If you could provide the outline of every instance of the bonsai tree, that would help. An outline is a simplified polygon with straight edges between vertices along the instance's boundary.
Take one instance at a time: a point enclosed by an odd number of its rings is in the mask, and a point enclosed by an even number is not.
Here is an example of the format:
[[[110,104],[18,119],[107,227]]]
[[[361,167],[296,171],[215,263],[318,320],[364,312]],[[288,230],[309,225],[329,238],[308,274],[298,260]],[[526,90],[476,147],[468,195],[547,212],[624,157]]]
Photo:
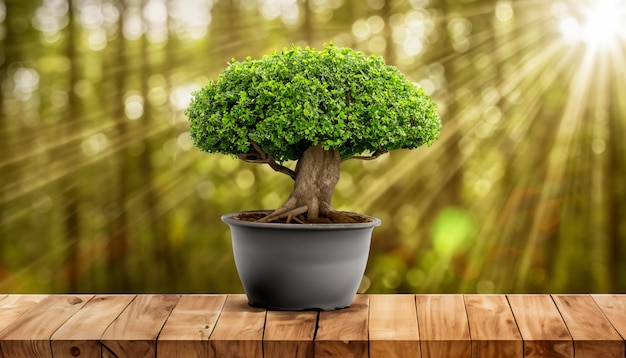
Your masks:
[[[440,136],[441,123],[435,105],[419,86],[407,80],[397,68],[387,65],[381,57],[365,55],[348,48],[341,48],[328,44],[320,51],[309,48],[293,47],[256,60],[249,57],[244,61],[233,61],[217,79],[195,93],[185,113],[190,121],[190,134],[193,144],[203,151],[235,155],[247,162],[267,164],[276,171],[288,175],[295,181],[293,191],[282,207],[257,221],[351,222],[353,217],[336,211],[330,204],[333,191],[339,178],[341,162],[350,158],[373,159],[391,150],[416,148],[424,144],[429,145]],[[298,161],[294,170],[283,164],[288,160]]]

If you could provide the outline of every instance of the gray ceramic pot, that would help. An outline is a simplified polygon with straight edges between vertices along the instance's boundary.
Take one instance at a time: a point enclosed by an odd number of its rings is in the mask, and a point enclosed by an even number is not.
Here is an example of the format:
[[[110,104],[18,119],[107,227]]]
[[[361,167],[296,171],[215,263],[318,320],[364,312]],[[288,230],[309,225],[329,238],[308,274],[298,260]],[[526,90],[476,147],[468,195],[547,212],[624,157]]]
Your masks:
[[[222,220],[230,226],[235,263],[250,304],[254,306],[277,310],[333,310],[350,306],[359,286],[367,264],[373,228],[380,225],[380,219],[370,217],[373,222],[353,224],[305,224],[256,223],[231,219],[242,213],[232,213],[222,216]]]

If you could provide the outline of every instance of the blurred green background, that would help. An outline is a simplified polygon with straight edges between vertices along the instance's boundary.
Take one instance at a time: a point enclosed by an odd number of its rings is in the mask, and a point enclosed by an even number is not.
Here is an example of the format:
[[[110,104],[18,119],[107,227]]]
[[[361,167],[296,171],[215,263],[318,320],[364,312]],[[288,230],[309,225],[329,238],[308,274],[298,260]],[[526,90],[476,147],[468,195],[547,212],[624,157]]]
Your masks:
[[[422,86],[437,103],[444,124],[441,138],[430,148],[393,152],[373,161],[345,161],[333,203],[336,208],[381,217],[384,225],[376,229],[362,292],[472,293],[533,292],[626,292],[626,103],[623,91],[626,77],[626,3],[616,0],[437,0],[0,0],[0,292],[242,292],[233,262],[228,227],[219,220],[221,214],[233,211],[276,208],[291,192],[291,180],[263,166],[245,163],[226,156],[205,154],[191,146],[183,113],[192,92],[220,73],[232,58],[258,57],[293,44],[320,48],[325,41],[380,55]]]

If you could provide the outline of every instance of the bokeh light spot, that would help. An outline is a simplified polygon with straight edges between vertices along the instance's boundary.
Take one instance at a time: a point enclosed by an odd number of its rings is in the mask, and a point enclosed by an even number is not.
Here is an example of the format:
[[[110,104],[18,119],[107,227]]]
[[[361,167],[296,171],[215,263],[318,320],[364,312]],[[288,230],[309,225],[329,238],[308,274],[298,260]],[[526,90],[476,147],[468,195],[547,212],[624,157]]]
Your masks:
[[[144,112],[144,105],[143,96],[136,94],[132,94],[127,97],[125,101],[125,114],[129,119],[134,120],[142,117]]]
[[[442,254],[451,255],[468,243],[475,231],[476,227],[476,223],[466,210],[458,207],[449,207],[442,210],[437,217],[432,228],[431,233],[435,250]]]
[[[106,135],[102,133],[97,133],[88,137],[82,142],[81,146],[82,150],[85,155],[90,156],[95,155],[105,150],[108,146],[108,139]]]
[[[514,11],[513,13],[513,8],[511,2],[512,1],[499,1],[496,5],[495,14],[497,19],[501,22],[506,22],[510,21],[513,17]]]
[[[255,181],[255,177],[252,171],[245,169],[244,170],[240,170],[237,174],[235,178],[235,181],[238,186],[241,190],[249,190],[253,185]]]
[[[205,200],[210,200],[212,197],[215,191],[215,187],[211,182],[207,181],[202,181],[196,185],[196,193],[200,199]]]

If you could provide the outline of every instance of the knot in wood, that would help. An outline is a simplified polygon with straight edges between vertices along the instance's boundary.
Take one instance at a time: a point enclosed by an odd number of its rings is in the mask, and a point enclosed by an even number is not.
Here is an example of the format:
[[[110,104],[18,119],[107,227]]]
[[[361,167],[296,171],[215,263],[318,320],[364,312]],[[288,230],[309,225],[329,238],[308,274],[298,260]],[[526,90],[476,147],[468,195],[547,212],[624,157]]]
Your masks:
[[[72,297],[68,299],[68,303],[72,305],[80,304],[84,301],[78,297]]]
[[[80,356],[81,352],[79,347],[74,346],[72,347],[71,348],[71,355],[75,357],[76,357]]]

